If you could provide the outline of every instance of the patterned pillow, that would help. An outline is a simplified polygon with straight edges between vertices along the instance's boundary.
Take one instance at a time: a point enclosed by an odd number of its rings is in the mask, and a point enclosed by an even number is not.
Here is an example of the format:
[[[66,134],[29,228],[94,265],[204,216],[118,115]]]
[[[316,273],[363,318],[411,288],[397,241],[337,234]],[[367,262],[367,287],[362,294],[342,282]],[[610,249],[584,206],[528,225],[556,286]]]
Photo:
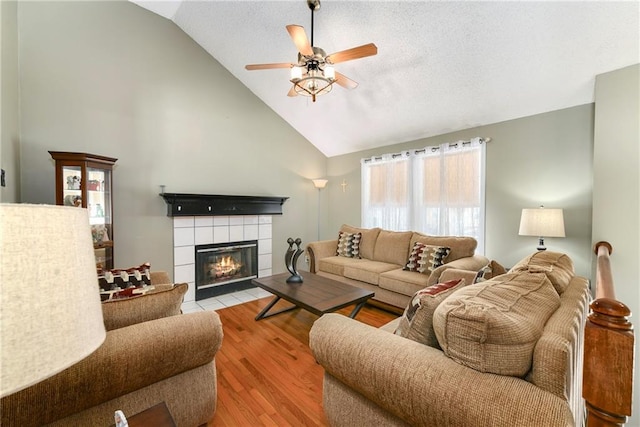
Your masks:
[[[407,271],[415,271],[429,275],[438,267],[444,264],[444,261],[449,254],[451,250],[449,247],[428,245],[420,242],[416,242],[409,256],[407,263],[403,269]]]
[[[124,290],[128,288],[138,288],[151,285],[150,263],[145,263],[138,266],[125,269],[99,270],[98,273],[98,282],[101,292],[117,290],[118,288]]]
[[[359,249],[362,233],[351,233],[340,231],[339,233],[337,250],[335,255],[351,258],[360,258],[360,249]]]
[[[435,348],[440,348],[432,324],[433,318],[433,314],[438,305],[454,292],[459,289],[465,286],[465,279],[456,279],[447,282],[436,284],[416,292],[406,308],[398,326],[394,333],[401,336]]]

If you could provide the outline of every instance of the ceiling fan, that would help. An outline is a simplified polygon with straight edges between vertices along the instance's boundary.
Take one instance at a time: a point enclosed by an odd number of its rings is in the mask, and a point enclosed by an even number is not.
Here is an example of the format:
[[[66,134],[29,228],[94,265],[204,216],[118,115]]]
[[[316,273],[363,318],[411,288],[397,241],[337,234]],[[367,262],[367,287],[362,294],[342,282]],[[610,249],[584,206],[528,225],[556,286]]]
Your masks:
[[[293,85],[287,95],[291,97],[299,95],[310,96],[315,103],[317,96],[330,92],[334,83],[348,89],[353,89],[358,86],[358,83],[335,71],[333,65],[339,63],[375,55],[377,54],[377,48],[375,44],[371,43],[327,55],[323,49],[313,46],[313,36],[314,12],[320,9],[320,0],[306,0],[311,12],[311,43],[308,38],[303,27],[298,25],[286,25],[287,30],[299,52],[297,63],[278,63],[245,65],[247,70],[258,70],[284,68],[291,68],[291,81]]]

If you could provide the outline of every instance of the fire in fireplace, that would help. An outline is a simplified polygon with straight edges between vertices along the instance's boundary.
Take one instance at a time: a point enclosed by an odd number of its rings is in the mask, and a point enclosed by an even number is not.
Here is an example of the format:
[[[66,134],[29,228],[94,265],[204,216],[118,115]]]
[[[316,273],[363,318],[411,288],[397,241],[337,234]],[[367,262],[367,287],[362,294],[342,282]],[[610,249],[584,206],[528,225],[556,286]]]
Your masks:
[[[257,246],[258,241],[249,241],[202,245],[196,246],[196,300],[199,300],[252,287],[251,280],[257,277],[258,271]]]

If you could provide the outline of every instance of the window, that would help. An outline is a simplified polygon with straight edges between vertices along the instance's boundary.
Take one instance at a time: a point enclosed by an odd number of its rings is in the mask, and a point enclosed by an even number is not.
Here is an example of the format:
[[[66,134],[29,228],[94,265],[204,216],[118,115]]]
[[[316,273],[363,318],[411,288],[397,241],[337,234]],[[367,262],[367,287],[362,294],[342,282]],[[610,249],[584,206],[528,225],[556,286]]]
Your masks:
[[[476,137],[474,140],[455,143],[362,160],[362,226],[367,228],[376,227],[400,231],[413,230],[432,235],[462,235],[475,237],[478,241],[478,251],[482,253],[484,246],[484,191],[485,183],[484,162],[486,145],[482,139]]]

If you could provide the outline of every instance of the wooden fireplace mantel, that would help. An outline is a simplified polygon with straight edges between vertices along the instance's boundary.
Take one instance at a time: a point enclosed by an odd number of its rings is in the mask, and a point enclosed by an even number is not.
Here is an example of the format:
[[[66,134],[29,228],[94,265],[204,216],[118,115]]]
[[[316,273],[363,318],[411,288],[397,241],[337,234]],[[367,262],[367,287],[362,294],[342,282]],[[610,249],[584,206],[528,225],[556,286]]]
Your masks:
[[[186,193],[161,193],[160,196],[164,199],[167,204],[167,216],[171,217],[186,216],[243,215],[282,215],[282,206],[289,197],[271,196],[249,196],[227,195],[190,194]]]

